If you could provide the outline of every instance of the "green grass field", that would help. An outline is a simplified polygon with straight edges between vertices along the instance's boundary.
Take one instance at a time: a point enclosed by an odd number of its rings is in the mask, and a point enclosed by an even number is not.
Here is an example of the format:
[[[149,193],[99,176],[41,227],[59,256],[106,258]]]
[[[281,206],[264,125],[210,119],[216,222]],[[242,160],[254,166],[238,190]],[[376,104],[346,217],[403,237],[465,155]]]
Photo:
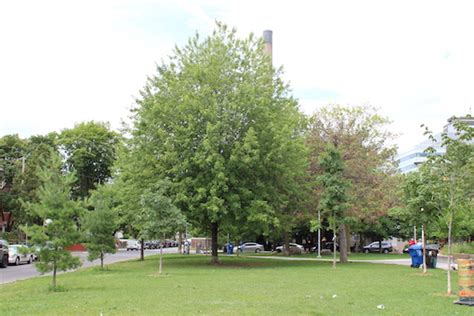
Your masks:
[[[410,259],[410,256],[407,254],[397,254],[399,253],[391,254],[393,253],[388,254],[368,253],[369,254],[361,253],[351,253],[349,256],[349,260],[387,260],[406,259]],[[317,254],[313,253],[304,253],[300,255],[292,255],[291,258],[311,258],[318,259]],[[275,253],[263,253],[257,254],[263,256],[283,256],[283,254],[279,253],[278,254],[274,252]],[[323,259],[332,259],[334,255],[330,254],[325,254],[320,257]],[[241,255],[253,256],[256,254],[245,253]],[[337,258],[339,258],[339,253],[336,254]]]
[[[147,257],[144,262],[133,261],[110,265],[106,271],[95,268],[81,270],[77,272],[60,275],[57,281],[63,291],[51,292],[48,288],[52,277],[42,277],[0,286],[1,300],[1,315],[208,315],[403,315],[473,315],[474,309],[464,306],[454,305],[455,296],[448,297],[444,294],[446,286],[446,271],[432,270],[424,277],[419,271],[402,266],[361,263],[352,263],[332,268],[330,262],[269,260],[244,257],[222,257],[220,266],[209,265],[210,257],[169,255],[164,259],[164,276],[157,276],[158,257]],[[458,279],[454,272],[454,283]],[[383,304],[383,309],[377,308]]]

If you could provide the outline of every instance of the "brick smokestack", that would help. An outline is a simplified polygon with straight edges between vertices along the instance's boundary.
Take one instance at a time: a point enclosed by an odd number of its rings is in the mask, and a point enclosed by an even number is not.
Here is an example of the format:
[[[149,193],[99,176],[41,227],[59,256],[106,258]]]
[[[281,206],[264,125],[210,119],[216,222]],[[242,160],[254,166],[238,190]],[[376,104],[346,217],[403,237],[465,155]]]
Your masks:
[[[268,54],[272,60],[272,35],[273,35],[271,30],[266,30],[263,32],[264,46],[264,52]]]

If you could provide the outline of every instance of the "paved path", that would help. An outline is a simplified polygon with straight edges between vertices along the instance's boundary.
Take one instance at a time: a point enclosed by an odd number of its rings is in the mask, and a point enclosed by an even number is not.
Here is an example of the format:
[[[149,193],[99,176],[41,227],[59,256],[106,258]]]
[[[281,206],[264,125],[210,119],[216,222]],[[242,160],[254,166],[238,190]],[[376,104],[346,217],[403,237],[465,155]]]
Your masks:
[[[17,266],[10,266],[0,269],[0,284],[15,282],[16,281],[41,276],[41,275],[35,268],[34,264],[24,264]],[[104,259],[104,264],[109,264],[117,262],[131,260],[140,258],[140,251],[134,251],[118,250],[114,255],[106,255]],[[83,263],[82,268],[100,265],[100,260],[98,259],[91,262],[87,260],[87,252],[74,252],[73,254],[79,257]],[[177,253],[178,248],[174,247],[175,248],[164,248],[162,253]],[[145,256],[159,254],[159,250],[145,250]],[[52,275],[48,273],[44,275]]]
[[[379,264],[391,264],[409,266],[411,265],[411,258],[405,259],[395,259],[373,260],[353,260],[349,259],[349,262],[361,262]],[[279,260],[312,261],[319,261],[332,262],[333,259],[318,258],[296,257],[266,256],[247,256],[250,257],[255,258],[274,259]],[[447,270],[448,266],[447,259],[449,258],[446,256],[438,256],[436,268],[440,269]],[[451,267],[457,268],[456,264],[451,263]]]
[[[0,269],[0,284],[13,282],[34,277],[40,276],[40,274],[33,265],[25,264],[18,266],[10,266],[5,269]],[[106,255],[104,262],[105,264],[109,264],[122,261],[137,259],[141,256],[139,251],[131,251],[119,250],[115,255]],[[320,258],[294,257],[270,256],[247,256],[260,259],[314,261],[319,261],[332,262],[332,259]],[[351,262],[362,262],[378,264],[392,264],[410,266],[411,261],[408,257],[407,259],[367,260],[348,260]],[[87,252],[76,252],[74,254],[80,257],[83,263],[82,268],[100,265],[100,260],[95,260],[91,262],[87,260]],[[447,256],[438,256],[437,268],[447,270]],[[159,250],[145,250],[145,256],[159,254]],[[164,248],[163,253],[177,253],[177,248]],[[457,267],[456,263],[451,266]],[[46,275],[51,275],[51,273],[47,273]]]

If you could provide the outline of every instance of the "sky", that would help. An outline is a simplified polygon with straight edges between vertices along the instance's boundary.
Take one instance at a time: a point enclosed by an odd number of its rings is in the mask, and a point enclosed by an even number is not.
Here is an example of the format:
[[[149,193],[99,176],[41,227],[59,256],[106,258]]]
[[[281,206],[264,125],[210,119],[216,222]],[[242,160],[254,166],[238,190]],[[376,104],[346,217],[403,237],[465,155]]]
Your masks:
[[[303,111],[309,115],[322,106],[335,103],[348,106],[369,105],[379,108],[379,113],[393,121],[388,130],[399,135],[395,142],[402,153],[425,139],[420,124],[426,124],[435,132],[441,131],[449,117],[471,113],[474,102],[474,20],[472,16],[474,3],[470,1],[288,1],[148,0],[16,1],[0,0],[0,135],[15,134],[25,137],[71,128],[77,123],[91,120],[109,122],[117,130],[127,118],[148,76],[155,74],[156,66],[172,55],[175,46],[181,47],[198,31],[201,37],[211,34],[217,20],[237,29],[239,36],[245,37],[251,32],[260,36],[264,30],[273,30],[273,64],[284,68],[284,78],[289,84]]]

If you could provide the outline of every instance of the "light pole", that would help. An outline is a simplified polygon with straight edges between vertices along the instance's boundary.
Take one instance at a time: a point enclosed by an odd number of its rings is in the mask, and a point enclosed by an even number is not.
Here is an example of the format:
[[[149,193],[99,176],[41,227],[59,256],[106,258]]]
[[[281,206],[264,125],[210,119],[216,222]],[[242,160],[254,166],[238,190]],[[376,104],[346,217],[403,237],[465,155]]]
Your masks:
[[[426,255],[425,238],[425,227],[423,223],[422,226],[422,232],[421,230],[422,239],[423,263],[423,272],[425,273],[427,272],[426,259]],[[422,208],[421,206],[420,212],[423,212],[424,210],[423,206]]]
[[[319,222],[318,231],[318,243],[317,250],[318,248],[318,253],[317,257],[320,258],[321,258],[321,225],[320,210],[318,210],[318,224]]]

